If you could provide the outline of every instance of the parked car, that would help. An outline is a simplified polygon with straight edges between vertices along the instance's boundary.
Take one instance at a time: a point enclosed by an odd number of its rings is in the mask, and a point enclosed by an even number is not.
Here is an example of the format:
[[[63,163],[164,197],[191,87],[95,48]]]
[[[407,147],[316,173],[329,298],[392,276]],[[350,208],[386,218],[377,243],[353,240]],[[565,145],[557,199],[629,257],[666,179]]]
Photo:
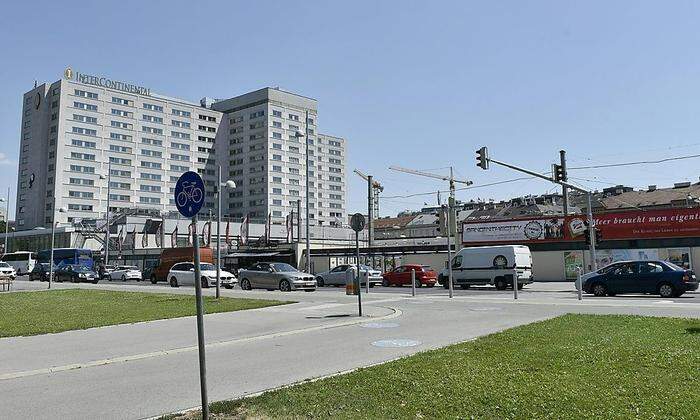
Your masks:
[[[517,288],[522,289],[525,285],[533,282],[532,269],[532,257],[529,247],[522,245],[501,245],[497,246],[469,247],[461,249],[451,260],[453,285],[458,285],[464,290],[473,285],[493,285],[500,291],[512,286],[517,278]],[[449,270],[446,268],[440,271],[439,280],[443,287],[448,288]]]
[[[242,290],[250,290],[254,288],[261,288],[271,290],[278,289],[282,291],[300,290],[313,291],[316,289],[316,281],[313,275],[307,273],[301,272],[292,266],[286,263],[272,262],[260,262],[247,269],[239,270],[238,276]]]
[[[158,264],[152,269],[148,279],[154,284],[160,281],[170,281],[169,271],[174,264],[182,262],[191,262],[193,259],[193,247],[184,247],[182,248],[167,248],[162,251]],[[213,264],[213,252],[211,248],[200,247],[200,262]]]
[[[329,285],[338,286],[346,286],[347,272],[356,269],[356,265],[348,264],[342,264],[328,271],[316,274],[317,287],[321,287]],[[376,285],[381,284],[383,279],[381,271],[372,268],[366,265],[360,265],[360,271],[364,274],[369,272],[369,286],[372,287]],[[361,285],[366,285],[365,276],[364,275],[360,277]]]
[[[50,272],[50,267],[48,263],[37,263],[29,274],[29,281],[48,281],[49,276]]]
[[[386,287],[391,286],[396,286],[411,285],[411,271],[415,270],[416,287],[420,287],[424,285],[428,287],[433,287],[437,282],[438,274],[427,265],[415,264],[406,264],[398,267],[391,271],[382,274],[383,280],[382,285]]]
[[[2,261],[0,261],[0,277],[6,278],[8,277],[14,280],[15,279],[17,275],[15,269],[11,265],[6,262]]]
[[[134,280],[141,281],[142,277],[142,274],[140,270],[137,266],[117,266],[109,275],[108,279],[110,280],[123,280],[121,281]]]
[[[181,285],[194,285],[195,275],[195,266],[193,262],[181,262],[173,265],[168,273],[168,278],[171,287],[178,287]],[[216,267],[210,263],[200,263],[200,277],[202,287],[207,288],[215,284],[216,280]],[[222,270],[220,272],[221,285],[225,282],[229,284],[235,281],[235,276],[228,271]]]
[[[583,291],[598,296],[612,296],[625,293],[642,293],[657,294],[665,298],[678,297],[688,291],[698,290],[698,280],[694,272],[680,267],[670,262],[646,260],[643,261],[623,261],[614,263],[595,271],[582,276]]]
[[[75,265],[63,265],[54,269],[54,277],[57,282],[62,282],[66,281],[73,282],[90,282],[94,284],[97,284],[99,280],[99,276],[93,271],[85,266]]]

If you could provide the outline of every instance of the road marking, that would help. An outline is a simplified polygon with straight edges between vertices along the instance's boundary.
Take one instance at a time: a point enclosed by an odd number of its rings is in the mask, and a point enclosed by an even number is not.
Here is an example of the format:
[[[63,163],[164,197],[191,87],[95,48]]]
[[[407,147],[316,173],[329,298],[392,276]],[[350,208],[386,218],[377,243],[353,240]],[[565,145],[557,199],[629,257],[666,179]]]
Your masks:
[[[385,340],[381,340],[375,341],[371,343],[373,346],[385,348],[396,348],[413,347],[422,344],[419,340],[405,339],[387,339]]]
[[[0,375],[0,381],[23,378],[32,376],[62,372],[91,367],[103,366],[123,362],[127,362],[183,353],[197,351],[198,349],[197,345],[190,346],[125,356],[111,358],[80,363],[9,373]],[[207,349],[217,348],[231,345],[284,337],[304,333],[374,322],[378,320],[385,320],[394,319],[402,315],[401,309],[388,307],[393,313],[381,317],[357,319],[305,328],[249,337],[236,339],[217,341],[205,344]]]

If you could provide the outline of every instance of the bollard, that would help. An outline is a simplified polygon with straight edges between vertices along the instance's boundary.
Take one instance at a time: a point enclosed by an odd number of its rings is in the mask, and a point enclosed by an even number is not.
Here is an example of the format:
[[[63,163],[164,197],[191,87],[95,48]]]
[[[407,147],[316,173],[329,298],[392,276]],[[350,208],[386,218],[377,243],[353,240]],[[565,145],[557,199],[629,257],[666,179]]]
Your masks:
[[[366,284],[366,293],[369,293],[370,291],[370,283],[369,279],[370,275],[369,268],[368,269],[363,275],[364,278],[365,276]]]
[[[580,267],[576,267],[577,275],[577,279],[578,299],[580,302],[582,299],[582,286],[581,273],[581,269]]]
[[[412,296],[415,297],[416,290],[416,286],[415,269],[412,269],[411,272],[411,278],[412,292]]]
[[[518,298],[518,279],[517,274],[514,274],[513,277],[513,282],[514,296],[514,300],[517,300]]]

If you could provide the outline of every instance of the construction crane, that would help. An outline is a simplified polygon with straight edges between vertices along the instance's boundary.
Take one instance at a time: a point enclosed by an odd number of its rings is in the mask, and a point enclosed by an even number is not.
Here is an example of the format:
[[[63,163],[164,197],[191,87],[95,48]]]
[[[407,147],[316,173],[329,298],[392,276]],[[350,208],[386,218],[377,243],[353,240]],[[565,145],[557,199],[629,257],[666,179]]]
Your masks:
[[[379,216],[379,194],[384,191],[384,187],[376,180],[374,179],[372,180],[373,198],[374,216],[377,217]],[[357,169],[353,171],[359,176],[366,181],[368,181],[368,175]]]

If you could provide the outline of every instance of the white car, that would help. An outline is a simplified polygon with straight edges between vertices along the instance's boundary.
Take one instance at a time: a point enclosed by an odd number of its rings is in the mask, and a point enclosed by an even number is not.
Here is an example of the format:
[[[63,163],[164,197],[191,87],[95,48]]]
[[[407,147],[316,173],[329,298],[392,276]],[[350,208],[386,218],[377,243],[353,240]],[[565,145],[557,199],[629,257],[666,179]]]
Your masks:
[[[15,270],[12,266],[5,262],[0,262],[0,277],[9,277],[14,280],[15,279],[17,275]]]
[[[129,280],[133,280],[142,281],[142,273],[137,266],[118,266],[108,274],[108,280],[120,280],[124,281]]]
[[[194,262],[181,262],[172,266],[167,277],[171,287],[178,287],[181,285],[194,285]],[[202,287],[207,288],[216,284],[216,268],[213,264],[207,263],[200,263],[200,275]],[[224,270],[220,270],[220,274],[221,284],[228,288],[232,288],[237,281],[235,276],[231,273]]]
[[[347,281],[348,271],[355,269],[356,265],[350,264],[344,264],[336,267],[331,270],[317,274],[316,277],[317,286],[321,287],[329,285],[336,286],[345,286]],[[366,265],[361,264],[360,269],[363,274],[369,272],[369,279],[370,287],[374,287],[376,285],[381,285],[383,280],[381,271],[373,269]],[[361,285],[366,285],[365,276],[361,276]]]

